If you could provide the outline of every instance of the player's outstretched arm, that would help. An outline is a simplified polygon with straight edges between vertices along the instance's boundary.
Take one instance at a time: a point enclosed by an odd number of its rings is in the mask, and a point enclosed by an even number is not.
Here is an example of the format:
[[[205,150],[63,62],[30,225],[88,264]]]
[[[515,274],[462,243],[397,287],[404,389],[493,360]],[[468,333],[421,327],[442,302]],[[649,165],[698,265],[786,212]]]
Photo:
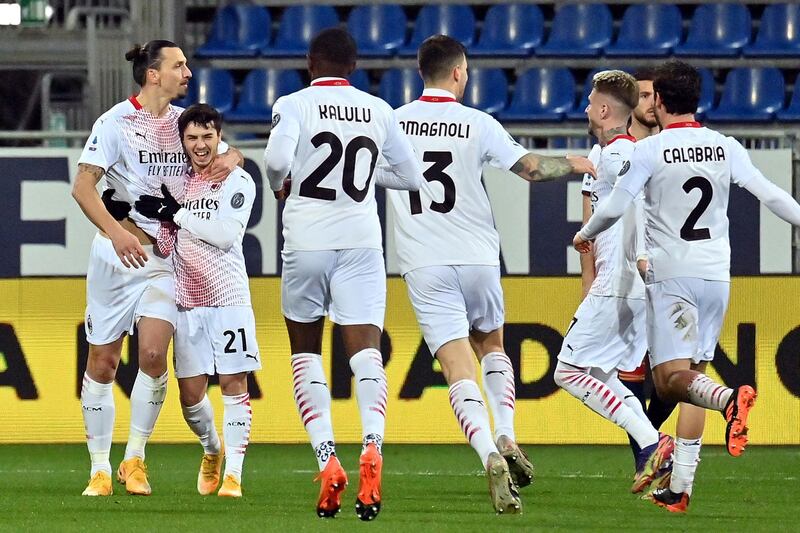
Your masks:
[[[586,297],[596,276],[595,261],[594,253],[592,251],[580,255],[581,276],[582,284],[582,298]],[[587,223],[592,214],[591,207],[591,201],[589,196],[585,194],[582,197],[583,224]]]
[[[769,209],[777,216],[786,221],[796,226],[800,227],[800,204],[788,193],[764,177],[759,172],[742,186],[756,197]]]
[[[418,160],[415,157],[401,163],[390,166],[378,166],[375,170],[375,174],[376,184],[388,189],[412,191],[418,191],[422,185],[423,178],[422,174],[422,170]]]
[[[289,176],[293,162],[297,141],[290,136],[273,133],[270,137],[264,153],[264,162],[269,183],[271,190],[276,193],[283,191],[286,178]]]
[[[148,258],[144,250],[136,237],[122,227],[118,221],[109,213],[96,189],[97,185],[105,172],[103,168],[85,163],[81,163],[73,186],[72,195],[88,219],[111,239],[115,250],[123,265],[136,268],[143,267]]]
[[[582,253],[587,253],[590,249],[589,243],[600,233],[611,227],[622,216],[633,201],[635,197],[626,189],[616,186],[612,191],[607,200],[596,210],[589,220],[574,237],[573,242],[576,249]]]
[[[522,157],[509,169],[528,181],[549,181],[575,174],[589,174],[596,177],[596,172],[593,164],[587,158],[575,156],[561,157],[542,156],[529,153]]]
[[[220,182],[226,179],[237,166],[244,167],[244,159],[242,154],[239,150],[229,146],[226,152],[218,154],[212,163],[202,174],[203,179],[210,182]]]

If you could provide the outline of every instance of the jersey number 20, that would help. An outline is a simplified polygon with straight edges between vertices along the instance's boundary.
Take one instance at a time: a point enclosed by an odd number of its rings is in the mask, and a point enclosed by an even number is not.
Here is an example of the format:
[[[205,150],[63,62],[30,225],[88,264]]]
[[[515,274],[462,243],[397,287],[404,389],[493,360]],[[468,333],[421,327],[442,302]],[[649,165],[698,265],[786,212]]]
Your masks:
[[[367,136],[358,136],[352,139],[345,148],[342,142],[334,133],[325,131],[317,134],[310,140],[316,149],[325,144],[330,145],[330,153],[315,170],[311,172],[301,184],[299,194],[306,197],[331,201],[336,199],[336,190],[319,186],[320,182],[332,171],[344,155],[344,166],[342,174],[342,186],[345,193],[357,202],[362,202],[366,197],[376,164],[379,152],[375,142]],[[355,184],[355,172],[356,156],[361,149],[366,149],[372,154],[367,179],[363,189],[359,189]]]

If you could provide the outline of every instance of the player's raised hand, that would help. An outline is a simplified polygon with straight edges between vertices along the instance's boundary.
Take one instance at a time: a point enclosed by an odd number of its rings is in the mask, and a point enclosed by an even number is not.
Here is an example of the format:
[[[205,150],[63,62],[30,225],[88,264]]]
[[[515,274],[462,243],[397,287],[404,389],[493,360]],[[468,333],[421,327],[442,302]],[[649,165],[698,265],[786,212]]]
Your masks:
[[[136,210],[146,217],[159,220],[165,222],[169,222],[173,221],[175,215],[181,206],[170,193],[166,185],[162,184],[161,189],[164,198],[148,195],[142,195],[135,203]]]
[[[584,240],[579,233],[576,233],[573,239],[573,245],[576,250],[582,254],[588,253],[592,250],[592,245],[591,241]]]
[[[596,179],[596,170],[592,162],[588,158],[580,156],[573,156],[567,155],[566,158],[570,163],[572,167],[573,172],[577,174],[589,174]]]
[[[285,178],[281,189],[277,191],[273,191],[274,195],[277,200],[285,200],[289,196],[291,188],[291,175],[290,177]]]
[[[116,253],[123,265],[128,268],[137,268],[144,267],[148,260],[148,256],[136,237],[125,229],[120,228],[116,233],[109,235]]]
[[[232,150],[228,150],[226,153],[217,155],[212,163],[201,174],[203,179],[210,182],[220,182],[225,180],[236,167],[239,161],[239,156]]]

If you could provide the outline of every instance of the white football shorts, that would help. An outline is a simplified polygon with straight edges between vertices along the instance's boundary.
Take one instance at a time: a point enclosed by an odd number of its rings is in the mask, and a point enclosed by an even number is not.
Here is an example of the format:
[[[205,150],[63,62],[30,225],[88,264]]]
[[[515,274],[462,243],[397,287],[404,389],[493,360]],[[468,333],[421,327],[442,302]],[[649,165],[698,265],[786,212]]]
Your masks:
[[[360,248],[356,249],[309,251],[284,250],[282,254],[283,264],[281,283],[281,300],[283,316],[291,320],[303,323],[313,322],[329,313],[332,321],[340,325],[372,324],[383,329],[386,301],[386,276],[382,251],[377,249]]]
[[[713,360],[729,299],[730,283],[726,281],[713,281],[696,278],[672,278],[646,285],[647,303],[647,332],[650,349],[650,360],[652,369],[662,363],[678,359],[690,359],[694,363]]]
[[[481,265],[442,265],[417,268],[406,273],[404,277],[410,299],[425,340],[431,353],[435,355],[439,348],[450,341],[468,337],[471,330],[488,333],[501,327],[504,322],[504,305],[499,266]]]
[[[174,338],[174,361],[176,378],[186,378],[201,375],[229,375],[253,371],[261,369],[260,354],[255,332],[255,320],[252,306],[227,306],[225,307],[202,307],[179,310]]]
[[[87,303],[85,317],[85,329],[87,341],[94,345],[109,344],[124,335],[133,333],[135,323],[142,317],[156,318],[169,322],[175,327],[177,316],[177,308],[175,302],[174,272],[172,259],[160,257],[151,245],[142,245],[149,259],[142,268],[126,268],[117,256],[110,239],[98,234],[93,239],[88,265],[86,287]]]
[[[647,351],[646,321],[645,300],[595,295],[589,294],[580,304],[566,333],[558,359],[563,362],[574,366],[599,368],[606,374],[615,369],[626,371],[634,371],[640,365]]]

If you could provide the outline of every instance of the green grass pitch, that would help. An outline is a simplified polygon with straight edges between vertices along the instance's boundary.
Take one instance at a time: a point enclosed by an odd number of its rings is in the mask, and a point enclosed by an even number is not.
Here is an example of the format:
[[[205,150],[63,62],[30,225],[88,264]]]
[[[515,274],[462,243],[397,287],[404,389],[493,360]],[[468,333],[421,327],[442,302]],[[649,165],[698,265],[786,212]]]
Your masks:
[[[717,446],[703,449],[689,515],[672,515],[629,493],[632,461],[628,448],[607,446],[528,446],[537,474],[533,484],[522,490],[523,515],[497,517],[490,506],[487,484],[472,450],[466,446],[387,445],[385,449],[383,510],[374,523],[360,523],[352,508],[358,485],[357,456],[360,448],[348,444],[336,447],[351,482],[344,495],[342,512],[335,519],[321,520],[313,513],[319,486],[312,482],[316,466],[309,445],[250,445],[245,465],[244,498],[238,501],[197,495],[195,487],[201,448],[189,445],[149,445],[147,458],[154,495],[147,497],[130,497],[116,481],[112,498],[91,498],[79,496],[88,478],[88,456],[83,445],[0,445],[0,531],[191,531],[235,533],[241,531],[345,531],[375,529],[390,531],[496,531],[501,530],[712,531],[796,531],[800,496],[800,447],[750,447],[743,457],[733,459]],[[115,465],[121,460],[122,446],[115,446],[111,456]]]

